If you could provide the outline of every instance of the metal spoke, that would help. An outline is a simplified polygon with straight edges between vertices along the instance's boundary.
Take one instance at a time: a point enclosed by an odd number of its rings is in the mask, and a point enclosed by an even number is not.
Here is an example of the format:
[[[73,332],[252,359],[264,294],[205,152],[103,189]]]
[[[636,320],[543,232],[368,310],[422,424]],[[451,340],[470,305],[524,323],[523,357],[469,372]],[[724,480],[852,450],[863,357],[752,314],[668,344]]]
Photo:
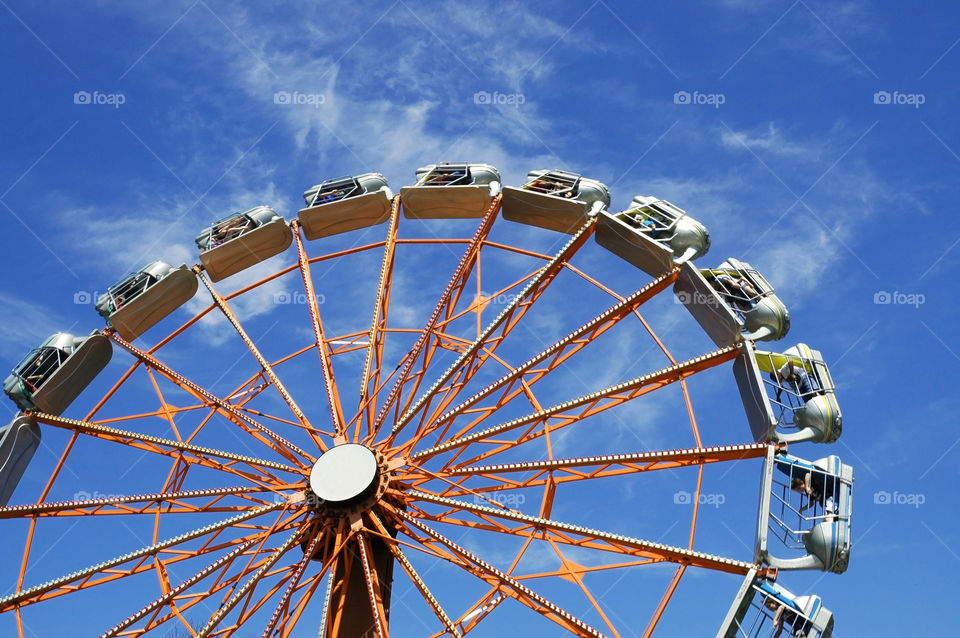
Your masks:
[[[330,409],[333,426],[338,437],[343,437],[344,417],[333,371],[332,365],[317,301],[307,256],[305,251],[298,221],[293,221],[292,230],[296,245],[298,256],[298,264],[304,284],[305,293],[314,331],[316,347],[321,363],[322,378]]]
[[[236,511],[249,509],[251,505],[226,507],[213,505],[228,495],[244,495],[268,492],[266,488],[259,487],[251,488],[232,487],[231,488],[190,490],[176,492],[89,499],[0,507],[0,519],[37,517],[99,515],[106,514],[155,514],[162,506],[165,513]],[[194,506],[179,504],[180,499],[206,499],[210,501]],[[121,507],[144,503],[147,507]],[[174,504],[180,505],[180,509],[172,508]]]
[[[710,368],[735,358],[738,352],[736,347],[730,346],[625,382],[595,392],[480,431],[457,438],[412,455],[413,460],[428,458],[445,451],[466,446],[513,429],[529,426],[516,442],[505,444],[475,457],[467,462],[474,462],[494,455],[505,449],[543,435],[546,430],[537,428],[551,420],[558,421],[549,428],[554,431],[581,421],[588,417],[634,399],[653,390],[680,380],[687,376]]]
[[[301,458],[316,461],[314,457],[244,414],[235,407],[224,400],[217,397],[185,377],[177,373],[164,364],[151,354],[138,348],[127,342],[114,332],[108,330],[106,334],[116,343],[135,357],[141,362],[158,371],[187,391],[204,400],[224,414],[227,419],[243,427],[245,425],[258,432],[243,428],[259,440],[298,465],[305,466]],[[277,445],[270,445],[261,435],[265,435]],[[292,453],[300,454],[301,459],[296,458]]]
[[[101,634],[100,638],[112,638],[117,636],[120,632],[143,619],[152,612],[157,610],[168,604],[181,594],[201,581],[220,568],[229,568],[233,561],[256,543],[258,539],[254,538],[247,541],[219,559],[204,568],[180,584],[130,616],[122,622],[116,625],[106,632]]]
[[[678,271],[674,271],[655,280],[624,299],[572,332],[548,346],[519,366],[509,370],[506,374],[438,417],[426,421],[411,440],[403,446],[403,450],[409,450],[428,435],[443,427],[440,437],[442,439],[457,416],[463,414],[480,415],[473,418],[468,427],[456,436],[461,436],[525,390],[515,388],[518,383],[525,384],[528,389],[604,333],[631,314],[641,305],[668,287],[676,278]],[[480,401],[501,389],[501,396],[495,403],[487,407],[469,410]]]
[[[410,352],[406,355],[397,378],[379,411],[374,424],[374,436],[378,432],[391,408],[398,399],[405,385],[411,381],[415,384],[410,394],[414,394],[431,358],[430,349],[423,351],[442,315],[446,316],[450,314],[466,284],[479,255],[482,242],[491,230],[500,206],[499,194],[493,200],[446,287],[442,293],[436,306]],[[423,354],[420,370],[412,376],[409,375],[416,361],[420,361]]]
[[[383,352],[392,286],[394,262],[396,252],[400,199],[397,194],[392,201],[390,218],[381,266],[376,298],[370,327],[360,388],[360,396],[355,440],[359,439],[361,425],[366,422],[368,435],[372,435],[376,406],[376,394],[379,389],[383,363]]]
[[[322,452],[328,448],[315,433],[302,411],[290,395],[273,370],[272,366],[264,357],[243,328],[238,319],[223,297],[215,290],[212,284],[204,274],[200,266],[194,266],[194,270],[198,278],[208,290],[214,302],[231,324],[278,391],[293,413],[314,442]]]
[[[267,478],[281,484],[274,476],[266,472],[265,468],[302,475],[301,469],[270,461],[162,438],[113,428],[92,423],[59,417],[43,413],[33,413],[33,417],[39,422],[59,427],[106,440],[115,442],[156,454],[178,458],[185,452],[190,454],[199,465],[238,474],[250,480],[260,481]],[[236,463],[242,463],[261,472],[263,478],[241,472],[230,466]],[[218,458],[228,460],[230,464],[224,465],[213,460]]]
[[[301,530],[295,530],[278,549],[274,551],[264,563],[234,594],[230,599],[221,605],[215,613],[201,629],[197,634],[198,638],[205,638],[232,610],[246,594],[251,593],[253,589],[266,574],[269,569],[286,553],[302,534]]]
[[[394,509],[394,513],[401,518],[473,565],[476,569],[467,571],[491,584],[498,583],[503,585],[518,601],[563,627],[576,634],[604,638],[604,635],[583,621],[538,594],[508,575],[403,511]]]
[[[359,554],[363,571],[363,576],[374,622],[374,628],[378,638],[387,638],[386,628],[387,622],[381,596],[381,585],[378,581],[376,571],[373,567],[373,555],[362,534],[357,534],[356,538],[359,548]]]
[[[719,571],[743,575],[753,567],[752,563],[635,538],[539,517],[526,515],[512,510],[494,508],[448,498],[440,497],[417,490],[406,492],[407,498],[428,502],[479,515],[482,519],[489,517],[521,523],[519,527],[508,528],[497,525],[485,525],[445,516],[441,517],[423,513],[425,518],[451,524],[524,536],[531,535],[538,539],[551,539],[560,543],[664,561],[709,568]]]
[[[60,589],[60,594],[77,589],[63,589],[66,585],[80,581],[82,586],[92,576],[131,561],[154,555],[163,550],[230,527],[286,506],[285,502],[263,506],[242,514],[237,515],[214,524],[207,525],[147,546],[135,551],[108,560],[30,588],[18,591],[11,595],[0,598],[0,612],[15,606],[29,605],[54,596]]]
[[[396,542],[386,542],[388,548],[400,564],[431,609],[451,636],[459,638],[462,634],[436,599],[420,575]],[[381,538],[389,538],[388,532],[377,516],[372,515],[374,522],[381,533]]]
[[[516,295],[500,314],[491,321],[478,337],[445,372],[397,421],[393,428],[391,438],[387,441],[392,441],[398,432],[421,410],[428,410],[433,398],[440,394],[439,390],[455,376],[455,380],[442,396],[437,410],[444,410],[456,395],[457,391],[468,382],[555,279],[564,266],[592,235],[597,219],[592,216],[561,249],[549,263],[541,268],[520,293]],[[493,335],[499,327],[499,334]]]
[[[603,455],[489,465],[459,467],[433,472],[416,466],[405,474],[405,479],[414,487],[438,478],[451,477],[482,477],[494,483],[475,487],[471,491],[491,491],[542,486],[552,482],[556,484],[575,481],[633,474],[641,472],[692,466],[701,467],[705,464],[764,457],[770,444],[764,443],[753,443],[740,445]],[[511,479],[501,475],[514,473],[532,473],[522,479]],[[461,495],[466,492],[464,488],[444,495]]]
[[[270,638],[274,631],[280,619],[284,614],[290,599],[317,548],[319,537],[315,537],[309,543],[303,557],[297,564],[294,571],[289,580],[286,588],[272,615],[270,620],[262,635],[262,638]]]

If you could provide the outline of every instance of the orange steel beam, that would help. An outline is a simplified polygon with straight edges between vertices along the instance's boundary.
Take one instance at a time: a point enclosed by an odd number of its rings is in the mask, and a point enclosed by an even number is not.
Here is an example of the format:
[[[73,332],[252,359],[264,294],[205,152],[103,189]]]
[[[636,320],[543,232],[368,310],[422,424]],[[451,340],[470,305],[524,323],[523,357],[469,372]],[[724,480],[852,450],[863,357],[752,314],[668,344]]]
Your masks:
[[[684,571],[685,567],[681,566],[665,593],[646,630],[644,637],[648,637],[656,626]],[[680,386],[696,447],[702,446],[700,434],[687,383],[685,379],[680,379]],[[692,549],[699,511],[699,498],[702,484],[703,466],[699,470],[695,493],[696,496],[691,517],[689,547]],[[677,362],[646,320],[635,309],[634,313],[666,357],[675,366]],[[609,294],[617,297],[616,293],[602,286]],[[589,279],[584,273],[585,278]]]
[[[603,638],[603,634],[581,620],[530,589],[515,579],[401,510],[392,509],[393,514],[427,535],[431,539],[424,542],[431,544],[438,542],[473,566],[467,571],[491,585],[498,584],[503,586],[505,591],[519,602],[530,608],[574,634]]]
[[[286,589],[277,604],[269,622],[262,634],[262,638],[271,638],[281,617],[285,615],[290,599],[293,594],[315,551],[319,542],[319,537],[314,537],[309,543],[303,557],[297,564],[294,571],[289,580]]]
[[[225,299],[215,290],[212,284],[204,274],[201,267],[193,266],[197,277],[207,289],[215,303],[237,332],[246,346],[265,372],[293,413],[314,442],[323,453],[328,449],[313,429],[305,416],[274,372],[271,365],[263,356],[245,331]]]
[[[687,565],[680,565],[673,576],[650,621],[643,634],[643,638],[649,638],[652,634],[663,614],[686,569]]]
[[[478,260],[476,280],[477,285],[475,293],[478,297],[474,302],[458,311],[453,312],[450,316],[437,324],[438,328],[447,326],[472,313],[480,314],[480,310],[484,305],[479,293],[482,285],[481,269],[479,267],[483,255],[482,250]],[[501,295],[507,295],[511,290],[524,286],[541,273],[543,266],[530,272],[519,279],[491,293],[486,299],[496,298]],[[478,319],[475,339],[479,337],[482,332],[482,326]],[[473,339],[465,339],[461,338],[465,345],[472,343]]]
[[[403,482],[417,488],[435,479],[447,477],[481,477],[491,482],[471,489],[476,492],[495,491],[543,486],[552,482],[556,484],[659,470],[702,465],[710,463],[736,461],[751,458],[765,457],[769,443],[752,443],[740,445],[629,453],[488,465],[459,467],[431,472],[414,468],[403,473]],[[468,492],[460,483],[456,483],[457,491],[447,487],[436,493],[440,495],[461,496]],[[523,478],[511,479],[502,475],[511,473],[527,473]]]
[[[298,529],[294,531],[280,547],[274,551],[264,563],[234,594],[230,599],[221,605],[204,626],[197,634],[197,638],[206,638],[211,632],[232,610],[248,592],[252,593],[252,590],[274,564],[279,560],[301,536],[302,531]]]
[[[280,470],[303,476],[303,470],[270,461],[162,438],[113,428],[92,423],[59,417],[43,413],[32,413],[31,416],[38,422],[62,428],[160,455],[179,458],[185,453],[192,457],[190,462],[206,467],[236,474],[261,485],[263,480],[271,480],[272,484],[283,484],[274,475],[269,473],[266,469]],[[260,472],[260,476],[241,471],[232,466],[241,463]],[[222,464],[214,459],[227,460],[228,464]]]
[[[293,630],[314,594],[316,590],[323,581],[327,571],[322,571],[307,583],[306,589],[298,601],[293,607],[293,611],[281,621],[280,625],[276,631],[278,638],[290,638]],[[320,637],[325,636],[321,632]]]
[[[552,421],[551,427],[553,431],[573,424],[659,388],[675,382],[685,377],[721,364],[736,357],[738,352],[736,347],[730,346],[660,370],[550,407],[474,433],[459,437],[410,456],[414,460],[429,458],[445,451],[457,449],[456,455],[447,462],[446,466],[452,464],[469,445],[481,440],[485,440],[509,430],[527,427],[516,441],[500,445],[462,463],[474,463],[510,448],[543,435],[545,430],[537,428]]]
[[[208,565],[181,583],[125,619],[100,636],[100,638],[113,638],[117,636],[127,628],[145,618],[151,613],[160,609],[168,604],[184,592],[203,580],[213,573],[222,568],[229,568],[235,559],[250,548],[257,541],[253,539],[247,541],[212,563]]]
[[[393,199],[386,241],[381,266],[376,299],[372,315],[371,326],[367,334],[367,345],[363,372],[361,380],[357,423],[355,441],[359,440],[362,423],[366,422],[368,435],[372,435],[376,406],[376,393],[379,388],[383,362],[383,352],[393,277],[399,220],[400,196],[396,195]]]
[[[416,342],[404,360],[399,374],[379,411],[374,424],[374,431],[378,433],[391,409],[400,397],[405,385],[411,381],[415,384],[409,394],[414,394],[430,360],[429,348],[425,354],[424,349],[442,315],[449,316],[467,282],[477,260],[482,242],[490,232],[500,207],[500,195],[497,195],[491,203],[438,302]],[[411,377],[410,373],[415,363],[420,360],[424,353],[420,371]],[[395,419],[401,407],[397,406]]]
[[[583,575],[580,570],[581,566],[568,559],[554,541],[549,541],[551,547],[561,561],[561,567],[557,575],[561,578],[574,582],[582,592],[596,612],[603,620],[615,638],[621,638],[620,634],[613,625],[609,618],[597,601],[595,597],[586,585],[583,579]]]
[[[474,376],[493,351],[501,344],[526,313],[547,289],[567,263],[592,235],[596,224],[596,217],[591,217],[553,258],[525,287],[522,292],[516,295],[502,312],[490,322],[480,335],[447,370],[399,419],[393,427],[394,436],[420,411],[424,410],[424,418],[428,415],[433,398],[438,395],[445,384],[450,383],[435,409],[439,412],[446,409],[456,396],[457,392]]]
[[[161,617],[159,608],[152,609],[147,621],[143,626],[133,630],[127,630],[120,633],[108,632],[100,637],[121,636],[125,638],[130,638],[147,634],[160,627],[171,620],[178,620],[186,627],[193,631],[190,623],[186,620],[184,615],[193,608],[202,605],[209,613],[210,598],[219,593],[229,588],[236,588],[247,572],[240,572],[227,576],[225,572],[232,567],[232,562],[220,568],[220,574],[207,591],[200,593],[181,593],[166,601],[165,606],[170,607],[170,611]],[[258,570],[270,557],[259,559],[251,568]],[[282,574],[293,569],[289,567],[269,575]]]
[[[582,575],[597,572],[656,564],[660,562],[650,559],[640,559],[629,561],[590,566],[571,564],[569,570],[576,574]],[[562,572],[555,570],[556,571],[523,574],[515,576],[519,580],[535,580],[559,576],[561,573],[565,574],[569,571],[565,567]]]
[[[667,562],[689,565],[742,575],[754,567],[752,563],[694,551],[686,548],[676,547],[565,523],[560,521],[522,514],[513,510],[494,508],[433,495],[417,490],[412,490],[405,493],[408,504],[413,501],[421,501],[445,506],[454,511],[466,512],[477,516],[478,521],[454,518],[448,514],[431,514],[417,508],[423,518],[448,524],[520,536],[531,536],[537,540],[550,540],[563,544]],[[501,521],[511,521],[520,524],[512,528]]]
[[[450,635],[458,638],[462,635],[453,622],[429,589],[420,575],[400,548],[399,544],[395,542],[385,542],[388,548],[433,612],[441,622]],[[378,538],[393,540],[390,534],[376,514],[372,513],[371,518],[374,525],[379,532]]]
[[[111,496],[107,498],[100,498],[0,507],[0,519],[58,516],[72,516],[96,514],[133,514],[150,513],[152,507],[165,503],[176,504],[182,507],[182,511],[187,512],[201,511],[215,503],[230,495],[239,496],[256,493],[267,493],[267,489],[259,487],[255,488],[231,487],[230,488],[190,490],[181,492],[122,496]],[[193,499],[209,499],[210,503],[195,506],[179,503],[180,499]],[[236,506],[231,509],[250,509],[249,503],[244,506]],[[146,507],[131,507],[136,504],[144,504]]]
[[[374,567],[374,556],[366,541],[363,534],[356,534],[363,574],[363,578],[370,607],[371,614],[374,622],[373,628],[377,638],[387,638],[387,618],[384,603],[382,588],[384,584],[379,582],[377,571]]]
[[[285,509],[273,524],[267,534],[262,534],[261,539],[255,551],[253,551],[248,561],[241,569],[241,573],[247,574],[256,568],[253,567],[255,561],[262,552],[267,551],[275,551],[272,549],[266,549],[267,542],[271,535],[282,520],[283,514],[286,510]],[[238,592],[237,587],[233,587],[230,591],[226,592],[222,601],[218,609],[223,609],[228,601],[238,595],[237,602],[239,602],[239,596],[242,596],[242,592]],[[295,538],[300,535],[306,526],[301,519],[298,529],[291,535],[291,539]]]
[[[244,513],[144,547],[139,550],[93,565],[87,568],[27,589],[19,589],[13,594],[0,598],[0,612],[16,607],[33,604],[68,593],[118,579],[137,573],[155,569],[147,563],[149,558],[160,552],[212,533],[218,532],[282,507],[283,502],[259,507]],[[200,552],[178,551],[168,562],[177,562],[196,557]],[[135,560],[139,561],[124,573],[114,569]],[[107,574],[98,581],[92,582],[93,577],[99,573]],[[228,546],[241,541],[227,541]],[[278,531],[289,527],[292,523],[288,523]]]
[[[255,438],[300,467],[307,467],[303,460],[294,456],[294,452],[314,463],[315,458],[292,443],[239,411],[225,400],[219,398],[190,380],[174,371],[148,352],[140,349],[126,341],[113,331],[107,331],[106,334],[117,344],[147,366],[158,371],[185,391],[198,398],[206,401],[230,421],[238,425]]]
[[[679,271],[674,271],[653,281],[549,346],[520,365],[438,417],[431,417],[432,422],[424,424],[410,442],[402,447],[403,452],[412,450],[414,445],[436,430],[442,428],[439,438],[444,439],[457,416],[464,414],[478,415],[453,438],[465,435],[468,431],[515,398],[522,392],[528,392],[532,386],[594,340],[628,316],[638,307],[665,289],[675,281]],[[499,390],[503,391],[493,405],[471,410],[470,407]],[[518,384],[525,387],[517,388]]]
[[[298,262],[313,326],[317,350],[320,358],[324,386],[331,412],[332,422],[336,433],[342,437],[344,433],[344,418],[328,349],[321,319],[307,256],[305,251],[298,221],[294,220],[291,225],[298,256]]]
[[[484,240],[484,245],[502,250],[548,261],[550,260],[551,256],[546,254],[540,253],[489,240]]]
[[[47,497],[55,484],[76,441],[79,437],[78,433],[74,432],[66,444],[49,478],[42,489],[38,502],[43,502]],[[22,588],[25,579],[38,519],[34,517],[29,523],[16,585],[17,589]],[[88,414],[86,420],[91,419],[120,388],[125,381],[129,378],[140,364],[137,360],[120,378],[97,403]],[[19,632],[23,637],[23,629],[21,623],[19,608],[16,612]]]

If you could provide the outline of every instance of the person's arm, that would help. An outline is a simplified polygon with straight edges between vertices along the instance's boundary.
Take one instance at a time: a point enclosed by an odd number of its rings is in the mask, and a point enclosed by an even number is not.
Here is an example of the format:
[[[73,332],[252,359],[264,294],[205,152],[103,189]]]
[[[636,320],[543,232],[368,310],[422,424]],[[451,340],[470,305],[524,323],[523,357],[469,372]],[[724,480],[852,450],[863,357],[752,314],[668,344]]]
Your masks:
[[[780,605],[774,615],[773,620],[773,626],[776,630],[772,637],[773,638],[779,638],[783,630],[783,615],[784,607]]]
[[[801,507],[798,511],[802,513],[813,506],[813,501],[812,497],[813,491],[811,482],[812,480],[812,476],[810,472],[806,472],[804,477],[803,494],[807,498],[806,504]]]
[[[796,373],[794,363],[790,358],[787,362],[788,372],[785,378],[791,379],[796,377]]]

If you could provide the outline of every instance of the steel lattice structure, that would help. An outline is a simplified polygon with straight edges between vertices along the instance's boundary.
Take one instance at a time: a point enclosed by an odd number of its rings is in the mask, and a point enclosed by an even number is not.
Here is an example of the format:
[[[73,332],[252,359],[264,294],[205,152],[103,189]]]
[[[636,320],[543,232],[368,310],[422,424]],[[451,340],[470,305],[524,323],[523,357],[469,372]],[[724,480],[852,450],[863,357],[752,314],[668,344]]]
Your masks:
[[[688,567],[742,575],[757,567],[751,555],[741,559],[699,551],[695,537],[704,467],[765,456],[771,442],[709,447],[702,442],[688,386],[690,377],[733,361],[739,350],[734,344],[678,361],[641,313],[642,305],[670,292],[681,268],[651,279],[638,273],[636,291],[623,295],[573,263],[597,228],[592,216],[551,255],[523,248],[493,238],[501,201],[498,194],[469,237],[402,237],[401,196],[394,196],[384,239],[311,257],[297,220],[292,223],[296,262],[230,294],[221,293],[199,265],[193,269],[211,299],[207,305],[151,348],[133,344],[109,328],[103,331],[133,362],[81,419],[35,411],[31,415],[45,428],[65,431],[67,441],[35,504],[0,507],[0,519],[15,519],[27,529],[14,592],[0,598],[0,613],[14,615],[20,638],[31,635],[25,619],[46,601],[129,580],[154,593],[129,612],[104,603],[102,637],[139,635],[184,625],[193,636],[227,636],[255,626],[262,636],[291,636],[304,627],[334,636],[388,636],[391,616],[405,611],[389,603],[393,577],[406,578],[433,619],[432,635],[467,635],[505,600],[512,599],[577,636],[624,635],[588,583],[595,573],[668,563],[676,567],[641,635],[651,636]],[[688,544],[672,546],[555,518],[555,498],[568,487],[601,485],[606,480],[679,467],[696,471]],[[558,451],[560,438],[590,419],[669,386],[678,387],[685,407],[690,447],[570,456]],[[51,519],[115,520],[120,516],[152,521],[152,538],[140,548],[38,583],[31,582],[31,567],[44,550],[37,531]],[[599,338],[625,322],[640,325],[667,365],[554,403],[541,392]],[[94,442],[103,450],[118,444],[170,465],[159,486],[152,491],[64,501],[51,499],[77,455],[86,454]],[[244,342],[255,370],[232,391],[220,397],[179,372],[168,353],[205,319],[218,314]],[[272,282],[300,277],[313,340],[280,357],[265,353],[244,326],[236,302]],[[344,332],[322,316],[313,269],[366,254],[381,256],[369,328]],[[519,364],[505,344],[524,330],[525,320],[564,272],[610,298],[592,319],[551,338]],[[396,273],[399,247],[445,247],[462,254],[426,321],[417,329],[394,322],[390,307],[400,303]],[[373,452],[377,474],[370,488],[342,509],[317,500],[310,487],[311,470],[328,451],[346,444],[357,444]],[[318,356],[317,389],[322,385],[327,414],[302,409],[283,381],[286,366]],[[483,592],[470,606],[450,609],[421,566],[432,561],[453,567]],[[537,264],[484,296],[484,267],[496,254]],[[538,591],[540,582],[569,582],[580,594],[597,628]],[[134,380],[151,388],[160,407],[124,415],[113,407]],[[521,547],[508,561],[487,557],[460,537],[506,536]],[[363,354],[359,387],[335,374],[345,358]],[[556,557],[556,567],[530,570],[524,560],[538,547]],[[498,494],[539,494],[539,501],[523,511]],[[255,406],[257,398],[275,391],[287,410],[282,413]],[[202,515],[197,526],[167,537],[168,522]],[[483,316],[487,298],[510,295],[499,314]],[[144,422],[165,422],[170,432],[162,435],[137,427]],[[589,566],[572,558],[586,551],[606,558]],[[403,341],[399,358],[391,355],[391,338]],[[321,600],[323,619],[314,613]]]

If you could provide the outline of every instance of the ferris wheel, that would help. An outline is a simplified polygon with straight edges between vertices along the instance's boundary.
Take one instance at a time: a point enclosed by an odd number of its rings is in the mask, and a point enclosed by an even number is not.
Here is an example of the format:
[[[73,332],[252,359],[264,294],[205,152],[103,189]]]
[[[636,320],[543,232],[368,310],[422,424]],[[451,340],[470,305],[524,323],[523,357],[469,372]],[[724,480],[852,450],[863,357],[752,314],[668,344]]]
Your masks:
[[[791,328],[788,310],[759,270],[733,257],[712,268],[693,265],[711,246],[707,229],[672,202],[638,195],[626,210],[611,213],[608,187],[596,180],[560,170],[533,170],[523,185],[501,187],[500,172],[488,164],[445,163],[419,168],[414,183],[395,194],[377,173],[327,180],[303,193],[306,205],[290,223],[268,205],[229,215],[198,234],[199,264],[177,267],[155,260],[118,281],[95,301],[107,327],[77,336],[58,332],[26,355],[3,384],[20,411],[0,438],[0,530],[5,541],[0,619],[3,635],[33,636],[33,626],[95,627],[101,636],[326,636],[330,638],[487,635],[525,609],[540,630],[589,636],[654,635],[686,574],[714,574],[727,588],[717,636],[829,638],[834,617],[816,594],[787,589],[792,569],[843,573],[850,557],[853,470],[835,455],[804,459],[840,436],[842,422],[833,382],[821,353],[802,343],[770,350]],[[721,486],[728,471],[754,478],[729,490],[758,500],[751,548],[725,552],[697,534],[709,481]],[[652,531],[653,503],[669,474],[687,488],[674,494],[685,522],[663,534]],[[697,404],[697,392],[720,385],[744,407]]]

